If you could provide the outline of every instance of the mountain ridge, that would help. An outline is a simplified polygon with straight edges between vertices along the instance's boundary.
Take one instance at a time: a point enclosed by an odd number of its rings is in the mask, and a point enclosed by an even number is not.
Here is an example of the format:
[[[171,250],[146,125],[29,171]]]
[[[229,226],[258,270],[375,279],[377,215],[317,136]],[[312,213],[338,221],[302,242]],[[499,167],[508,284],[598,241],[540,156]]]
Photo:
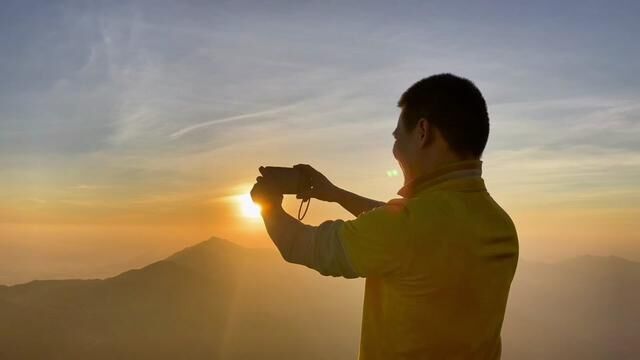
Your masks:
[[[42,282],[69,281],[77,280],[78,281],[107,280],[135,270],[141,270],[157,262],[164,261],[170,261],[184,265],[185,261],[194,261],[189,257],[204,257],[200,260],[212,261],[211,257],[215,257],[215,252],[225,252],[220,254],[230,255],[233,251],[234,256],[238,256],[244,252],[248,253],[253,252],[277,255],[277,251],[273,251],[267,248],[249,248],[227,239],[216,236],[211,236],[206,240],[201,241],[177,251],[165,257],[139,267],[122,271],[111,276],[96,278],[36,279],[12,285],[0,284],[0,290],[4,287],[9,288],[16,286]],[[535,261],[522,259],[518,265],[519,267],[530,266],[611,266],[614,264],[621,266],[640,267],[640,262],[615,255],[600,255],[585,254],[550,262]]]
[[[214,236],[144,266],[101,279],[36,280],[11,286],[0,286],[0,358],[51,359],[85,358],[104,359],[118,358],[159,359],[181,358],[258,359],[304,358],[311,359],[357,358],[362,312],[364,279],[345,279],[322,276],[307,267],[287,263],[275,252],[244,247],[231,241]],[[616,257],[589,255],[549,264],[523,261],[519,264],[509,298],[503,333],[504,357],[521,359],[556,358],[570,359],[635,358],[640,354],[640,346],[633,342],[633,334],[640,333],[640,292],[634,285],[640,277],[640,263]]]

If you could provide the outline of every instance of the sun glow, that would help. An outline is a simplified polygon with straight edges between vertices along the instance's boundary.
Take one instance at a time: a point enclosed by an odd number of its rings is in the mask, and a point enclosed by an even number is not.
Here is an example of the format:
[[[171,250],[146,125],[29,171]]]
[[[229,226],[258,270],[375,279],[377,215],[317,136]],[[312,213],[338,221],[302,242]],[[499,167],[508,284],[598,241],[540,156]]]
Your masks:
[[[237,197],[241,212],[242,216],[255,219],[261,217],[261,209],[259,205],[253,202],[252,198],[251,198],[250,194],[245,194]]]

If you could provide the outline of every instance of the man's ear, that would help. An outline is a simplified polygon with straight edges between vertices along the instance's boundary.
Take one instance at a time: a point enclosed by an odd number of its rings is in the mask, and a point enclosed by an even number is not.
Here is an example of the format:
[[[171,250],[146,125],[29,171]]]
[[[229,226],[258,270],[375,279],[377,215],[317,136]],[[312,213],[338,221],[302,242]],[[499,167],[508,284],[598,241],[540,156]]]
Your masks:
[[[420,118],[418,122],[416,127],[418,132],[418,138],[420,142],[420,146],[425,147],[431,143],[434,139],[433,128],[429,122],[426,118]]]

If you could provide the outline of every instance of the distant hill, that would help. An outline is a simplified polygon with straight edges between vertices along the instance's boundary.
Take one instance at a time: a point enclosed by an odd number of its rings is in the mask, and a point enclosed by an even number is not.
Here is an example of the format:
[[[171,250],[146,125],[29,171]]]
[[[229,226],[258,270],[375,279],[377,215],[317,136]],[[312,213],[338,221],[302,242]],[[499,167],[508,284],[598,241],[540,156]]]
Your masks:
[[[640,359],[640,263],[615,257],[582,256],[573,259],[553,264],[521,262],[518,267],[510,295],[505,323],[503,327],[504,353],[508,359]]]
[[[0,286],[0,359],[307,359],[356,359],[359,340],[364,280],[325,277],[306,267],[286,263],[275,251],[245,248],[223,239],[215,237],[142,268],[129,271],[105,280],[68,280],[36,281],[14,286]],[[640,264],[618,258],[586,256],[555,264],[521,262],[513,285],[503,332],[503,359],[640,359]]]

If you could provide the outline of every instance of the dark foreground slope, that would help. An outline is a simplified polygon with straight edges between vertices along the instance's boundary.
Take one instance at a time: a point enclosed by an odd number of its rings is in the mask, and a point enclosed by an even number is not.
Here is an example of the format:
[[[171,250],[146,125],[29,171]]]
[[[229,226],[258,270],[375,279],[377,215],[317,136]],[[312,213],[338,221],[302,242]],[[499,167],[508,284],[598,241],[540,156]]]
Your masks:
[[[273,251],[244,248],[222,239],[213,238],[145,267],[102,280],[37,281],[9,287],[0,287],[0,359],[299,359],[357,359],[364,281],[325,277],[310,269],[286,263]],[[640,264],[618,258],[586,256],[555,264],[520,263],[513,286],[503,332],[503,359],[640,359]]]

